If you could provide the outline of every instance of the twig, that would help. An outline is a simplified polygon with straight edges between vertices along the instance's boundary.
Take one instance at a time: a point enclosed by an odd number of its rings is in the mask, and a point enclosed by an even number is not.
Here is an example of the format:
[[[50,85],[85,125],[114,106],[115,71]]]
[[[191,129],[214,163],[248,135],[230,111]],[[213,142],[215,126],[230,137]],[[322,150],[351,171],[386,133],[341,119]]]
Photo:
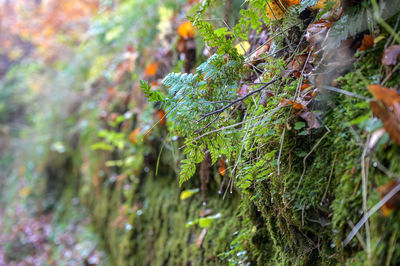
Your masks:
[[[188,143],[178,148],[178,150],[180,150],[187,146],[186,145],[194,142],[210,134],[216,133],[223,130],[233,128],[246,123],[253,120],[260,118],[261,118],[269,113],[273,111],[275,111],[281,108],[283,108],[283,105],[282,107],[278,107],[273,109],[268,112],[258,116],[250,119],[247,121],[243,121],[224,127],[219,128],[205,133],[197,137]]]
[[[368,174],[369,164],[366,160],[368,148],[369,138],[370,140],[370,135],[368,135],[366,143],[365,143],[362,155],[361,164],[362,184],[362,197],[363,201],[362,203],[362,207],[364,214],[364,215],[368,212],[367,205],[367,192]],[[371,244],[370,235],[370,229],[368,219],[365,224],[366,238],[367,250],[367,254],[368,260],[370,257]]]
[[[259,92],[264,89],[269,85],[281,79],[282,78],[277,78],[267,83],[258,89],[255,90],[250,92],[247,94],[233,101],[232,101],[227,105],[219,109],[209,113],[201,115],[202,117],[196,121],[197,123],[201,121],[210,116],[214,115],[218,115],[228,108],[236,103],[237,103],[244,100],[254,94]]]
[[[370,98],[360,95],[359,95],[355,93],[340,89],[335,87],[327,86],[321,86],[322,89],[324,89],[339,93],[345,94],[345,95],[361,99],[366,100],[371,100]]]
[[[387,81],[389,80],[393,73],[394,73],[399,69],[400,65],[400,64],[397,64],[385,78],[382,82],[382,86],[384,86]]]
[[[397,193],[400,191],[400,182],[387,194],[376,204],[370,209],[356,225],[343,242],[343,247],[347,245],[354,237],[360,229],[369,218],[369,217],[377,211],[389,200]],[[397,180],[400,181],[400,179]]]
[[[277,174],[279,178],[280,175],[280,162],[282,151],[285,134],[286,128],[287,119],[285,122],[285,126],[282,133],[280,141],[280,146],[277,162]]]
[[[216,115],[216,117],[209,123],[200,130],[196,132],[199,133],[201,133],[203,131],[218,119],[219,115],[225,110],[235,104],[244,100],[252,95],[261,91],[273,83],[281,79],[282,78],[276,78],[269,82],[268,82],[264,85],[258,89],[254,90],[243,96],[237,99],[222,107],[221,108],[209,113],[201,115],[202,117],[195,122],[197,123],[212,115]]]
[[[360,233],[358,231],[356,234],[357,239],[359,240],[360,244],[364,249],[365,250],[367,250],[365,242],[362,237]],[[352,221],[348,221],[348,223],[353,230],[355,226],[354,225]]]
[[[230,178],[227,185],[225,192],[224,191],[223,199],[225,199],[226,195],[232,181],[232,178]]]

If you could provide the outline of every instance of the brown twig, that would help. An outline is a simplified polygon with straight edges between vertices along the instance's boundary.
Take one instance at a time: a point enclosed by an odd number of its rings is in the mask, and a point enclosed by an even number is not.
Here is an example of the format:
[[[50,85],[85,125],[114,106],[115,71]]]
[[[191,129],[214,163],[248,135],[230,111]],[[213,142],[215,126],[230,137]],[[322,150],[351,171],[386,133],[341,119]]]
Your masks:
[[[216,116],[213,120],[200,130],[196,133],[200,133],[203,131],[218,119],[219,115],[224,111],[233,105],[244,100],[252,95],[261,91],[273,83],[279,80],[281,80],[281,78],[276,78],[267,83],[258,89],[254,90],[243,96],[237,99],[222,107],[221,108],[209,113],[201,115],[202,117],[195,122],[197,123],[199,122],[210,116],[216,115]]]

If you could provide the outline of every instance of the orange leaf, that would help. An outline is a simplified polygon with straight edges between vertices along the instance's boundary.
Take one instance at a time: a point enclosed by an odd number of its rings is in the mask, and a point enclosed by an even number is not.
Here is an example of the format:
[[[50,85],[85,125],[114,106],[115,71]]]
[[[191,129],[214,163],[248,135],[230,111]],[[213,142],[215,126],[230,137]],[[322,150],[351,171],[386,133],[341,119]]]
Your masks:
[[[179,25],[178,29],[177,31],[180,36],[185,39],[189,38],[193,38],[195,34],[194,28],[190,20]]]
[[[332,9],[336,8],[340,6],[340,2],[342,1],[339,0],[319,0],[315,5],[310,8],[313,9],[322,9],[326,7],[328,3],[333,2],[334,2],[334,6],[333,4]]]
[[[387,201],[381,209],[382,213],[382,215],[386,217],[387,216],[391,213],[393,209],[399,209],[400,207],[400,193],[398,192],[391,198]],[[392,180],[387,183],[387,184],[380,186],[376,189],[379,194],[380,192],[380,195],[381,199],[385,197],[396,185],[397,187],[398,182]]]
[[[300,88],[301,91],[303,91],[310,87],[312,85],[308,84],[303,84]]]
[[[381,208],[381,210],[382,216],[387,217],[393,212],[393,209],[388,208],[386,205],[383,205]]]
[[[400,123],[400,96],[395,90],[388,88],[380,86],[380,85],[373,84],[368,86],[370,91],[376,99],[382,101],[384,104],[393,109],[393,111],[399,120]]]
[[[296,103],[298,102],[294,103],[292,107],[294,108],[292,109],[300,110],[304,108],[304,106],[300,103]]]
[[[393,139],[399,146],[400,144],[400,125],[399,121],[394,114],[394,113],[389,110],[386,106],[375,101],[371,101],[370,106],[375,116],[377,116],[383,123],[385,129],[388,133],[392,140]]]
[[[154,62],[150,64],[146,67],[145,71],[145,75],[148,76],[154,76],[157,72],[159,64],[158,62]]]
[[[226,170],[226,165],[224,160],[222,159],[219,160],[220,167],[218,168],[218,172],[223,176],[225,176]]]
[[[129,133],[129,138],[130,142],[134,144],[138,143],[138,136],[140,132],[140,130],[141,129],[137,128],[133,130],[132,130],[130,134]]]
[[[273,0],[275,1],[268,2],[266,13],[267,17],[271,19],[272,20],[278,20],[282,18],[285,14],[285,10],[289,7],[293,5],[296,5],[300,3],[300,0]]]
[[[364,35],[361,46],[356,50],[359,51],[364,51],[373,48],[374,44],[374,37],[371,35],[364,34]]]
[[[377,85],[374,84],[369,86],[370,91],[377,100],[378,101],[371,101],[370,106],[375,116],[377,116],[383,123],[385,129],[393,140],[400,146],[400,96],[395,90]]]
[[[166,114],[164,110],[162,109],[158,110],[155,110],[155,115],[158,122],[159,120],[159,122],[161,126],[165,126],[166,124]]]
[[[294,101],[292,101],[284,98],[280,100],[280,102],[279,106],[286,106],[294,103],[292,102]]]

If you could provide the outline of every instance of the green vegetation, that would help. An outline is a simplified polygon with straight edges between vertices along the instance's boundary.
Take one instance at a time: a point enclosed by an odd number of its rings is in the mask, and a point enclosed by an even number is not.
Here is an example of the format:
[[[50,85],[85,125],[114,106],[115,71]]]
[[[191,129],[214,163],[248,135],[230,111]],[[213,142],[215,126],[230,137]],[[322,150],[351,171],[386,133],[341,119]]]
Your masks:
[[[398,100],[394,96],[391,101],[367,88],[373,83],[396,90],[399,86],[397,54],[393,66],[382,63],[382,56],[396,41],[400,14],[396,1],[388,1],[386,8],[394,10],[390,17],[371,15],[372,3],[343,3],[343,14],[334,9],[334,0],[319,9],[312,8],[319,1],[282,1],[280,8],[285,15],[280,19],[271,17],[268,5],[278,5],[273,1],[176,1],[129,0],[125,1],[102,1],[97,15],[91,17],[81,41],[65,44],[65,53],[48,62],[32,55],[10,68],[0,83],[0,136],[4,135],[9,143],[0,154],[0,165],[8,177],[2,180],[0,204],[6,217],[6,229],[11,230],[15,217],[10,213],[20,203],[33,216],[50,213],[54,230],[50,242],[56,244],[59,235],[67,231],[79,235],[77,242],[86,243],[87,253],[99,248],[103,265],[335,265],[339,264],[396,265],[400,264],[399,235],[400,217],[397,202],[391,204],[391,213],[373,213],[346,246],[344,241],[358,221],[388,193],[380,192],[398,178],[400,151],[396,138]],[[6,253],[10,261],[21,261],[23,257],[12,249],[16,241],[8,243]],[[361,29],[359,24],[345,24],[357,16],[369,18],[368,28]],[[52,261],[63,260],[63,248],[52,248]],[[369,104],[375,100],[380,107],[380,113]],[[69,224],[79,224],[71,230]]]

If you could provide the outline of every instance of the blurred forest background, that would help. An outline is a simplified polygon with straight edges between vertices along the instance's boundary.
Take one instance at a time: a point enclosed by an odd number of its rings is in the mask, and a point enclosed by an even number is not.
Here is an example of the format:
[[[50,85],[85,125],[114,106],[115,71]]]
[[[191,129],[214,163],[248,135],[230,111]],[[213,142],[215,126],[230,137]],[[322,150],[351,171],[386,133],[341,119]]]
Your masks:
[[[386,265],[400,265],[400,178],[400,97],[399,93],[400,19],[400,1],[394,0],[128,0],[0,0],[0,265]]]

